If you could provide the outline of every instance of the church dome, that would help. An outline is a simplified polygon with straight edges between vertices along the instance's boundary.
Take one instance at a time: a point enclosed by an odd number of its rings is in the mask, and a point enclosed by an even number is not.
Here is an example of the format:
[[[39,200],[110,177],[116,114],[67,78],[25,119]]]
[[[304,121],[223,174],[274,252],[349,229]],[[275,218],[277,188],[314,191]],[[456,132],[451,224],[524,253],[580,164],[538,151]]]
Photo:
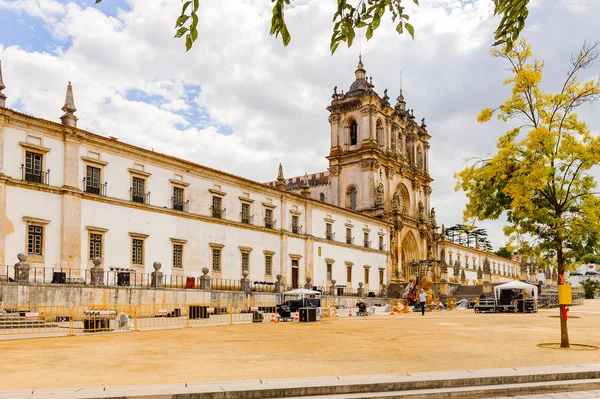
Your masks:
[[[354,81],[350,87],[349,92],[350,92],[358,90],[364,90],[368,89],[369,85],[366,79],[365,78],[361,78],[359,79]]]

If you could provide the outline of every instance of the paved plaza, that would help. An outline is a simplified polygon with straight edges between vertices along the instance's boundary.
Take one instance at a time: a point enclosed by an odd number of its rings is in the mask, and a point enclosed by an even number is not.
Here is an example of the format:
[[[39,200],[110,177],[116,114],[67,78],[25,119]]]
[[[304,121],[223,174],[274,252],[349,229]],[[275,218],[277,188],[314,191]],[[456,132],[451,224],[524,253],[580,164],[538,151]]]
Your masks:
[[[600,351],[560,350],[538,348],[537,343],[556,342],[559,338],[558,309],[552,309],[533,314],[474,314],[472,310],[458,310],[428,313],[423,317],[418,313],[394,315],[329,319],[316,323],[263,323],[233,326],[209,327],[128,333],[92,334],[84,336],[5,341],[0,342],[2,361],[0,368],[4,390],[187,383],[194,382],[318,377],[331,376],[411,373],[429,371],[464,370],[551,365],[600,363]],[[571,307],[569,325],[571,342],[600,346],[600,300],[587,300],[583,306]]]

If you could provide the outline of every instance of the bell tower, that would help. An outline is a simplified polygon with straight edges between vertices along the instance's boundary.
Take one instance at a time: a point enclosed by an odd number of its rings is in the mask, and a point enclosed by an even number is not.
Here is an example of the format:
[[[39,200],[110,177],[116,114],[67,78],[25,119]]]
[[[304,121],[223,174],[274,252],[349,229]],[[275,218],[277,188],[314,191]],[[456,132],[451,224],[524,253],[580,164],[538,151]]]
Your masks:
[[[329,170],[330,200],[333,204],[386,220],[393,224],[394,246],[392,250],[398,281],[409,279],[403,252],[417,259],[425,259],[432,246],[432,219],[430,210],[431,179],[428,168],[429,135],[423,118],[421,125],[416,123],[413,111],[408,109],[401,89],[393,107],[386,89],[381,96],[375,91],[372,78],[368,77],[360,56],[354,79],[347,93],[334,89],[331,103],[328,107],[331,139],[329,156]],[[406,238],[413,244],[411,251],[400,251]]]

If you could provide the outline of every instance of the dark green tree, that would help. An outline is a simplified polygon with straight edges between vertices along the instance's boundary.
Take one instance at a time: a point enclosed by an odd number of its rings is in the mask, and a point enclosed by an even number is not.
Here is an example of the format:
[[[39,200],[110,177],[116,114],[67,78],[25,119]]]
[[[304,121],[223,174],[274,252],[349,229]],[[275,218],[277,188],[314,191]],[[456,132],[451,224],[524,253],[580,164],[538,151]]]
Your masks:
[[[588,278],[588,279],[581,281],[580,284],[584,289],[584,291],[585,299],[594,299],[599,292],[600,290],[600,283],[599,281],[595,281]]]
[[[494,252],[496,255],[510,259],[512,254],[511,253],[506,247],[501,247],[495,252]]]

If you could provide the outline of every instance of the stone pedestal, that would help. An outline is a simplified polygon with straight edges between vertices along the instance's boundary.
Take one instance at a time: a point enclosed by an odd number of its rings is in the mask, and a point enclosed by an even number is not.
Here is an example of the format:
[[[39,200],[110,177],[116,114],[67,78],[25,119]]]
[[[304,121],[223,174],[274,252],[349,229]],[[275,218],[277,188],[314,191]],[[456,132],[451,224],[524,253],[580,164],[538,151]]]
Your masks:
[[[329,288],[329,295],[334,296],[338,295],[337,294],[336,284],[336,280],[331,280],[331,284]]]
[[[29,278],[30,264],[26,263],[27,255],[23,253],[19,253],[17,256],[19,262],[15,264],[14,268],[15,272],[15,280],[19,283],[25,284],[29,282]]]
[[[284,292],[285,286],[284,288],[284,284],[282,281],[282,276],[281,274],[277,274],[276,277],[277,280],[275,284],[275,293],[276,293],[280,294]]]
[[[162,266],[160,262],[154,262],[153,266],[155,270],[155,271],[151,273],[151,287],[156,288],[160,288],[164,287],[163,275],[164,274],[158,270],[162,267],[160,266]]]
[[[209,275],[208,276],[209,269],[203,266],[202,271],[203,275],[199,278],[200,289],[203,290],[207,291],[211,291],[211,279]]]
[[[448,296],[449,294],[449,285],[446,280],[442,280],[440,284],[439,285],[439,295],[442,296]]]
[[[249,273],[247,270],[243,270],[242,272],[242,276],[243,276],[240,282],[241,282],[241,288],[243,292],[250,293],[251,291],[251,282],[247,277]]]
[[[363,283],[361,282],[358,283],[359,286],[357,290],[357,293],[359,297],[363,297],[364,295],[364,290]]]
[[[387,294],[388,298],[402,298],[404,294],[406,287],[406,283],[403,283],[399,280],[393,280],[389,282],[387,290]]]
[[[312,286],[312,282],[311,284],[312,278],[310,277],[306,277],[306,282],[304,286],[305,290],[306,289],[312,290],[313,284]]]
[[[94,267],[90,270],[91,276],[91,284],[96,286],[100,286],[104,285],[104,270],[101,266],[102,262],[101,258],[97,257],[93,259],[93,261]]]

